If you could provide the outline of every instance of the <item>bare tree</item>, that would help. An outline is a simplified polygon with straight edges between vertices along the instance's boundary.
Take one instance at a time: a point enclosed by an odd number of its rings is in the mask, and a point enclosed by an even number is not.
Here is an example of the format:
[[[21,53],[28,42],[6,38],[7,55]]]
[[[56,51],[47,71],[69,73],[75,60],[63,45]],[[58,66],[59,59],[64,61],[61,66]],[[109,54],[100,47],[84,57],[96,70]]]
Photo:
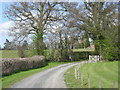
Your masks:
[[[60,7],[62,3],[54,2],[19,2],[17,3],[11,4],[10,7],[7,8],[5,12],[5,16],[9,18],[9,19],[14,21],[16,23],[13,29],[11,30],[15,31],[15,35],[16,33],[16,28],[17,30],[18,38],[22,38],[20,37],[25,36],[21,39],[22,41],[25,37],[26,36],[30,34],[34,34],[36,37],[36,42],[37,54],[39,55],[43,55],[44,51],[44,47],[43,38],[44,30],[49,26],[51,22],[55,21],[62,20],[62,16],[65,10],[63,8],[61,9]]]

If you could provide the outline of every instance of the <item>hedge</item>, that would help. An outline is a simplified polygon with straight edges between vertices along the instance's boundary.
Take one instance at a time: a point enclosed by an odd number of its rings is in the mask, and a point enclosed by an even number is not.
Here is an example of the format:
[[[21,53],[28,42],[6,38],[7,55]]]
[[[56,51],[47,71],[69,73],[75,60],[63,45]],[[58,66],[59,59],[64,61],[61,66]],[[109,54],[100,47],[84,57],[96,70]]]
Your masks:
[[[45,65],[45,57],[43,56],[34,56],[30,58],[2,58],[2,75],[4,76],[5,75],[9,75],[14,73],[20,71],[31,69],[41,67]]]

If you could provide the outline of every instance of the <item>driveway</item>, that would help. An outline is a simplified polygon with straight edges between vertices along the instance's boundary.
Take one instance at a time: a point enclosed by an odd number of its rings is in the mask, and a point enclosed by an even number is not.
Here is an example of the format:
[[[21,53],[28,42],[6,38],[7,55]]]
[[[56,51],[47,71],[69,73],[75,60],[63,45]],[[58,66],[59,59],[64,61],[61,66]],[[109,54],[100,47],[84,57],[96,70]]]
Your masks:
[[[51,68],[35,74],[28,77],[16,83],[12,86],[10,87],[13,88],[67,88],[64,81],[64,76],[63,78],[65,71],[66,73],[66,70],[72,67],[81,63],[82,62],[73,62],[75,63],[70,63],[64,64]]]

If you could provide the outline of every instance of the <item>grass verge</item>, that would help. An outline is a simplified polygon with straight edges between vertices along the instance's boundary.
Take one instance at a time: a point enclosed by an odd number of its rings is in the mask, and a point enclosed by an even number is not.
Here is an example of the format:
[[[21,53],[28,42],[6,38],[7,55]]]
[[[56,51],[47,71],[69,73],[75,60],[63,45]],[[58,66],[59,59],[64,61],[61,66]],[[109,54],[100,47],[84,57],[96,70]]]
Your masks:
[[[57,66],[61,64],[65,64],[67,62],[49,62],[47,66],[35,69],[24,71],[18,72],[20,73],[15,73],[11,75],[7,76],[3,76],[2,79],[2,88],[8,88],[15,83],[31,75],[39,72],[53,67]]]
[[[93,88],[99,88],[101,86],[103,88],[114,88],[115,86],[114,84],[116,83],[116,87],[118,87],[118,61],[113,61],[115,62],[106,62],[90,63],[84,64],[80,67],[79,71],[82,73],[83,79],[83,85],[81,85],[81,79],[77,80],[78,79],[75,79],[74,71],[74,67],[73,67],[68,70],[67,71],[64,75],[65,80],[66,84],[69,88],[88,88],[88,72],[90,76],[90,87]],[[101,83],[100,81],[101,78]],[[102,84],[99,84],[100,83]]]

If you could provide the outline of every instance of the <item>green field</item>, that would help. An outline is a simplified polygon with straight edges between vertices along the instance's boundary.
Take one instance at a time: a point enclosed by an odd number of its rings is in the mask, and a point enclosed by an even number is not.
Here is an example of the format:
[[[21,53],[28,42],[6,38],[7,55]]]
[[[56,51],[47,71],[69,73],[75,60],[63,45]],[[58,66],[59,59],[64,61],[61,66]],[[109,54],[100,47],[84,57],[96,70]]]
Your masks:
[[[0,54],[2,53],[2,58],[19,58],[18,53],[18,51],[16,50],[2,50],[1,49]],[[91,52],[95,51],[95,49],[87,48],[83,49],[73,49],[73,52]],[[26,50],[25,53],[26,57],[32,57],[34,54],[33,50]],[[48,50],[44,50],[47,52],[48,52]],[[50,50],[49,49],[49,51],[50,51]],[[1,56],[0,55],[0,57],[1,57]]]
[[[0,52],[1,54],[2,52],[2,58],[19,58],[18,53],[18,51],[16,50],[3,50],[1,51]],[[32,57],[34,54],[32,50],[26,50],[25,53],[26,57]]]
[[[73,49],[73,52],[92,52],[96,50],[93,48],[82,48],[80,49]]]
[[[49,62],[47,66],[35,69],[28,70],[26,71],[22,71],[18,73],[17,73],[7,76],[2,77],[2,86],[3,88],[7,88],[14,84],[15,83],[31,75],[39,72],[47,69],[50,68],[57,66],[61,64],[65,64],[65,62],[50,62],[50,64]]]
[[[75,79],[74,71],[74,67],[69,69],[65,74],[64,76],[65,78],[66,85],[71,88],[88,88],[88,72],[90,76],[90,84],[91,88],[100,88],[98,87],[107,88],[114,88],[116,84],[116,87],[118,87],[118,62],[116,61],[113,62],[107,62],[91,63],[84,64],[80,67],[79,71],[82,73],[83,79],[83,85],[81,85],[81,80],[79,79],[80,80]],[[101,83],[103,84],[98,84]],[[100,80],[101,78],[101,82]]]

